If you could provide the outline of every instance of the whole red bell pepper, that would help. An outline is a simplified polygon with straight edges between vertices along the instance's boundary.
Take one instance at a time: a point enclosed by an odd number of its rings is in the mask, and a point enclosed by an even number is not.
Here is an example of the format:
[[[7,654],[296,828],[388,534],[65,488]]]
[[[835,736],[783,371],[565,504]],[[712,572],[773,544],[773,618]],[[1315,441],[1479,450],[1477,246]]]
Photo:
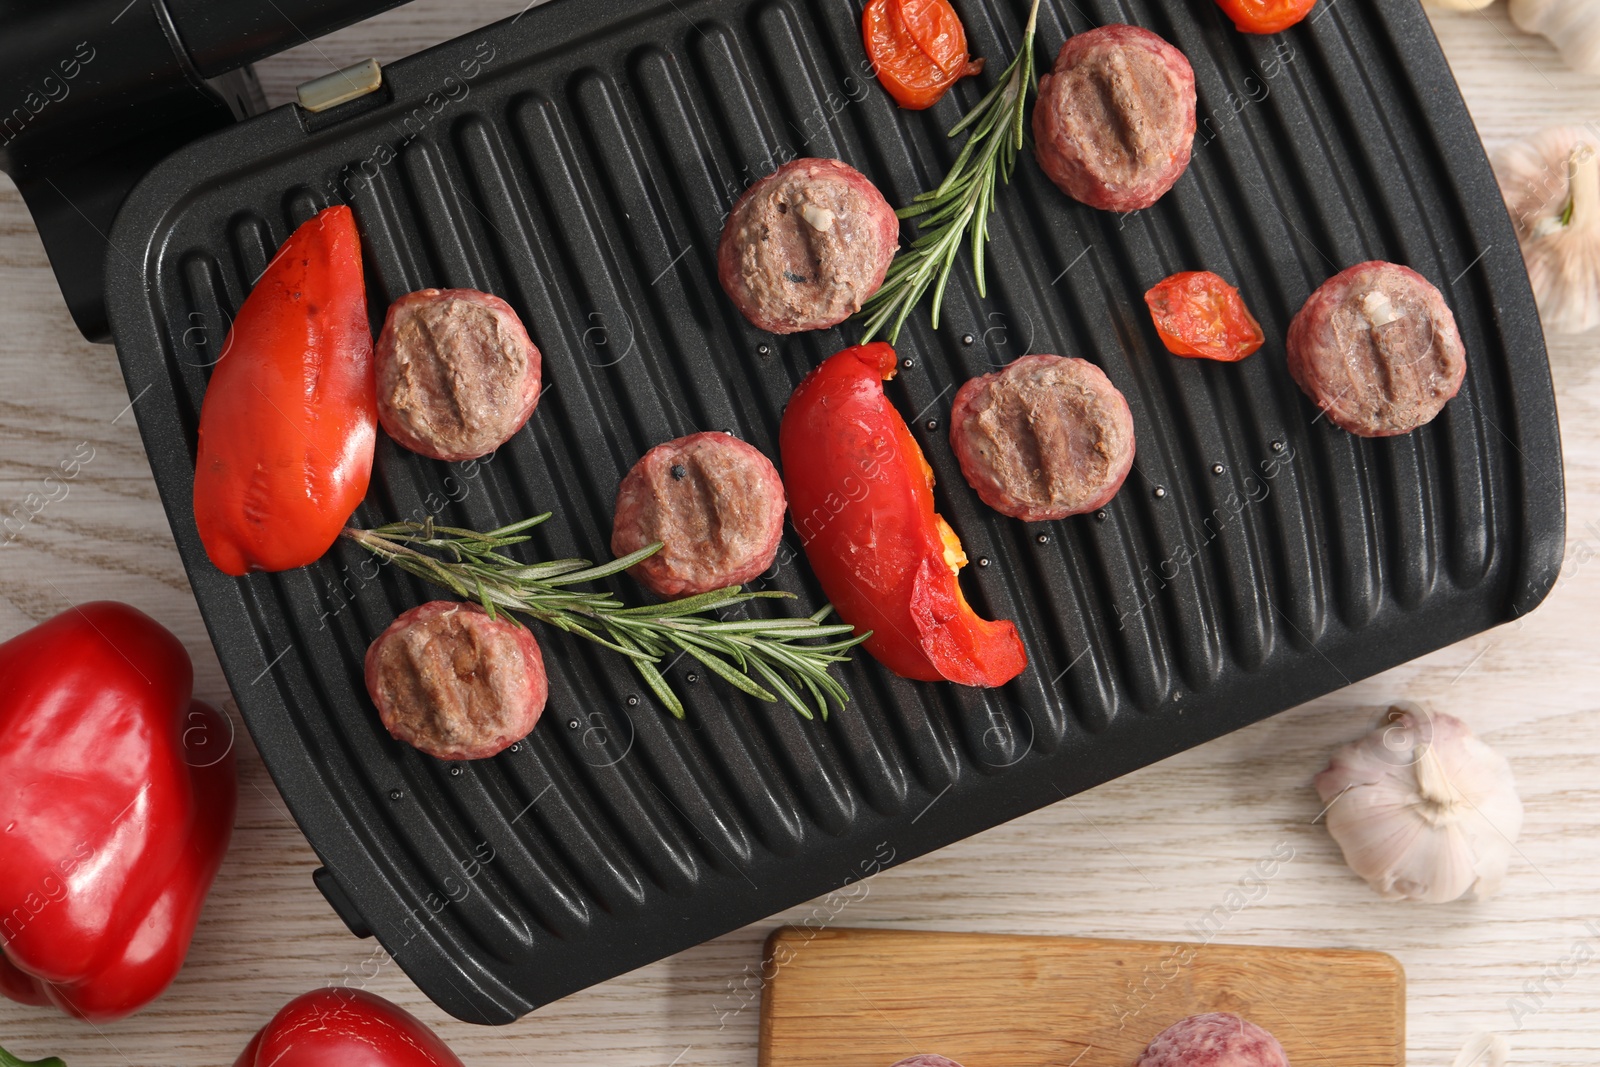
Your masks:
[[[279,250],[246,299],[232,325],[202,401],[194,492],[194,513],[201,540],[213,564],[230,575],[291,569],[314,561],[327,551],[367,491],[373,462],[377,417],[372,341],[367,314],[359,237],[350,208],[341,205],[326,209],[300,226]]]
[[[958,537],[934,508],[932,471],[905,422],[883,392],[882,382],[893,377],[898,366],[894,349],[881,342],[845,349],[822,363],[794,390],[781,420],[780,443],[784,485],[793,522],[811,565],[841,619],[873,634],[863,645],[884,665],[901,676],[922,680],[948,680],[972,686],[999,686],[1015,677],[1027,666],[1026,653],[1013,623],[980,619],[964,599],[956,574],[967,561]]]
[[[462,1067],[461,1062],[428,1026],[394,1004],[364,990],[334,987],[310,991],[289,1002],[256,1034],[238,1058],[234,1067]]]
[[[0,993],[24,1003],[54,1006],[91,1022],[119,1018],[142,1007],[166,989],[183,963],[201,906],[223,857],[232,828],[237,789],[230,727],[214,709],[191,700],[192,667],[182,644],[154,620],[127,605],[101,601],[70,609],[0,645],[0,905]]]

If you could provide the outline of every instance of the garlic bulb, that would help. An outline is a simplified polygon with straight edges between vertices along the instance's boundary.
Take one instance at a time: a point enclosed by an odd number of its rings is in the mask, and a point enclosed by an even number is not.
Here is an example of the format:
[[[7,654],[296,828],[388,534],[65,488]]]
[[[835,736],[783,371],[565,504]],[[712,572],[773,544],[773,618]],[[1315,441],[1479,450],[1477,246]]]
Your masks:
[[[1528,139],[1511,144],[1496,154],[1494,164],[1501,191],[1516,229],[1540,313],[1546,328],[1557,333],[1580,333],[1600,325],[1600,152],[1600,138],[1571,126],[1546,129]]]
[[[1525,32],[1542,34],[1554,43],[1569,66],[1586,73],[1600,74],[1600,5],[1591,0],[1509,0],[1509,12],[1513,22]]]
[[[1327,826],[1350,867],[1385,898],[1440,903],[1458,899],[1470,891],[1483,900],[1499,890],[1524,814],[1507,760],[1479,740],[1458,718],[1393,708],[1385,726],[1335,752],[1327,769],[1315,776],[1314,785],[1325,804]]]

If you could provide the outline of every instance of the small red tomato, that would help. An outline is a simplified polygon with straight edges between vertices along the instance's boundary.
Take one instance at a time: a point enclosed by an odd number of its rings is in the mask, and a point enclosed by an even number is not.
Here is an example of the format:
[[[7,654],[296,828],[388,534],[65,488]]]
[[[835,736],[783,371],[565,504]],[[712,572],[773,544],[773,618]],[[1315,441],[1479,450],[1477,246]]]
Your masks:
[[[864,10],[862,26],[864,45],[880,82],[903,109],[918,110],[929,108],[960,78],[981,72],[984,60],[969,59],[964,27],[948,0],[869,0]]]
[[[1258,350],[1265,341],[1262,328],[1243,302],[1236,289],[1213,272],[1180,272],[1164,280],[1144,294],[1158,333],[1169,351],[1179,356],[1205,358],[1225,362],[1239,361]]]
[[[1295,25],[1304,19],[1315,6],[1316,0],[1218,0],[1219,5],[1241,32],[1260,34],[1276,33]]]

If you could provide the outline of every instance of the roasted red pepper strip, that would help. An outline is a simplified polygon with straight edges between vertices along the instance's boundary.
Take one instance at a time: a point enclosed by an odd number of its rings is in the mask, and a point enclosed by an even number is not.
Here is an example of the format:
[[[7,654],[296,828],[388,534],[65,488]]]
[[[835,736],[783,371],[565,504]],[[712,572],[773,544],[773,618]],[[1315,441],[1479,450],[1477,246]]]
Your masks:
[[[1241,32],[1257,34],[1271,34],[1287,29],[1303,20],[1315,6],[1316,0],[1218,0],[1219,6]]]
[[[336,205],[302,224],[279,250],[246,299],[231,328],[202,403],[194,494],[195,519],[206,553],[219,569],[230,575],[291,569],[315,561],[330,547],[367,490],[373,461],[377,420],[371,335],[367,315],[359,239],[350,208]]]
[[[882,384],[897,372],[896,352],[886,343],[851,347],[829,358],[802,381],[790,399],[779,428],[783,478],[791,516],[815,573],[841,619],[872,635],[863,646],[895,674],[919,680],[947,680],[974,686],[999,686],[1015,677],[1027,666],[1026,653],[1013,623],[980,619],[963,598],[956,573],[967,561],[955,533],[934,509],[932,471],[902,417],[885,396]]]
[[[230,726],[214,709],[191,700],[192,668],[182,644],[154,620],[123,603],[97,602],[76,607],[0,645],[0,827],[0,930],[4,936],[0,991],[27,1004],[50,1004],[96,1023],[125,1016],[157,997],[183,964],[201,906],[227,848],[237,798]]]
[[[462,1067],[461,1062],[434,1032],[405,1010],[374,994],[351,988],[324,988],[303,994],[288,1003],[253,1037],[233,1067]]]
[[[863,42],[879,81],[902,108],[916,110],[931,108],[958,79],[982,72],[984,60],[969,58],[964,27],[948,0],[869,0],[863,11]]]
[[[1264,342],[1264,333],[1235,288],[1224,279],[1212,272],[1192,271],[1175,274],[1163,280],[1144,295],[1158,333],[1169,352],[1181,356],[1235,363],[1258,350]]]

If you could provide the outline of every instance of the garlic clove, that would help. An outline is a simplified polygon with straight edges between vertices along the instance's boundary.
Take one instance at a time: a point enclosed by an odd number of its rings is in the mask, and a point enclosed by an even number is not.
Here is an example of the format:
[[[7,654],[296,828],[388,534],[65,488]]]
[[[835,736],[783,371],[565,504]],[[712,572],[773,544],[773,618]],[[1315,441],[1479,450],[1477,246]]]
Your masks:
[[[1581,333],[1600,325],[1600,151],[1600,137],[1575,128],[1557,126],[1505,147],[1495,155],[1494,164],[1500,188],[1518,235],[1531,284],[1545,327],[1555,333]]]
[[[1586,73],[1600,74],[1600,5],[1591,0],[1510,0],[1508,7],[1511,20],[1525,32],[1543,34],[1556,46],[1569,66]]]
[[[1479,10],[1489,6],[1495,0],[1425,0],[1429,6],[1448,10],[1463,11],[1470,11]]]
[[[1507,762],[1455,717],[1392,709],[1387,725],[1335,752],[1328,767],[1313,782],[1326,807],[1326,823],[1350,867],[1384,897],[1442,904],[1471,893],[1485,900],[1501,887],[1522,822],[1523,811]]]

